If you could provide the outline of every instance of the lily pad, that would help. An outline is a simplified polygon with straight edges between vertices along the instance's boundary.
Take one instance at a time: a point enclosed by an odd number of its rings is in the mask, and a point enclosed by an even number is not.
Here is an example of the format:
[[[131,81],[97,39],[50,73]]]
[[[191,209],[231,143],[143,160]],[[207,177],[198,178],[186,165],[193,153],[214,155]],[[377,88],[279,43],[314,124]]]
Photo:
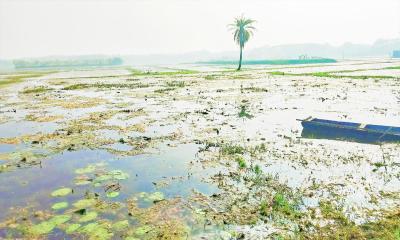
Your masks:
[[[96,205],[96,200],[94,199],[82,199],[78,201],[74,203],[73,202],[73,206],[80,209],[87,208],[94,205],[95,203]]]
[[[51,222],[56,226],[66,222],[70,220],[71,218],[71,216],[69,215],[58,215],[53,217],[48,221]]]
[[[79,179],[80,180],[75,180],[75,184],[78,185],[87,185],[92,183],[92,182],[87,180]]]
[[[107,192],[106,196],[110,198],[114,198],[118,196],[119,196],[120,193],[118,192],[113,192],[115,191],[111,192]]]
[[[129,227],[129,221],[127,220],[121,220],[123,221],[119,221],[113,224],[112,228],[116,231],[121,231]]]
[[[164,194],[161,192],[155,192],[151,194],[150,193],[147,197],[147,200],[155,202],[153,201],[160,201],[164,199]]]
[[[62,188],[58,189],[52,192],[51,195],[51,196],[56,197],[60,197],[65,196],[71,193],[72,193],[72,189],[70,188]]]
[[[97,223],[90,223],[82,227],[79,231],[80,232],[86,233],[90,233],[94,231],[99,228],[99,224]]]
[[[81,224],[75,224],[77,223],[69,225],[65,231],[68,235],[69,234],[73,233],[78,230],[81,226]]]
[[[124,180],[130,177],[129,176],[129,175],[120,170],[114,170],[109,173],[113,176],[114,179],[120,180]]]
[[[91,221],[97,218],[98,215],[97,212],[89,212],[87,213],[85,214],[87,215],[83,215],[79,220],[79,222],[86,222]]]
[[[94,182],[102,182],[112,179],[112,176],[107,174],[103,175],[101,175],[95,178]]]
[[[85,174],[94,172],[96,169],[97,168],[93,165],[89,165],[84,168],[80,168],[75,170],[75,173],[78,174]]]
[[[69,204],[67,203],[69,202],[60,202],[53,204],[51,208],[54,210],[58,210],[62,209],[67,208]]]
[[[50,233],[56,226],[53,222],[47,221],[45,221],[31,227],[30,232],[35,235],[39,235],[46,234]]]
[[[79,232],[85,233],[85,234],[89,235],[89,239],[103,240],[110,239],[111,239],[113,235],[114,234],[110,232],[105,228],[99,224],[97,223],[90,223],[80,228]]]
[[[148,225],[143,225],[145,226],[140,227],[135,230],[135,234],[140,236],[144,235],[152,230],[152,227]]]

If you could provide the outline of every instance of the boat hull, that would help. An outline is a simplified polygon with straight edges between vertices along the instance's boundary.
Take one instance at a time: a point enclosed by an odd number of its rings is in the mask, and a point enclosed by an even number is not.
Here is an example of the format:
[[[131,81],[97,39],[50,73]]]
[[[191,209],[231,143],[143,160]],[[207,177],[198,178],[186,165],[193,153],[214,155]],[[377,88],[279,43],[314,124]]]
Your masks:
[[[342,122],[320,119],[307,119],[301,121],[302,127],[303,125],[302,137],[307,138],[327,139],[347,141],[351,141],[363,143],[368,143],[377,144],[389,142],[400,142],[400,128],[398,127],[375,125],[363,125],[359,123],[346,122]]]

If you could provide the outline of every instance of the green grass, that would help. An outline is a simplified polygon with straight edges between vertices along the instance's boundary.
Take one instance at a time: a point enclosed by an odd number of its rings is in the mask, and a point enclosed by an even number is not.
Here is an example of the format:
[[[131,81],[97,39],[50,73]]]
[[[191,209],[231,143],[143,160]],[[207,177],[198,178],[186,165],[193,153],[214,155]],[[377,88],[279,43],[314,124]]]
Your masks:
[[[169,81],[171,82],[167,82],[166,85],[169,87],[178,87],[180,88],[185,87],[185,82],[183,81]]]
[[[267,92],[269,91],[265,88],[255,87],[246,87],[248,88],[244,88],[241,90],[256,92]]]
[[[53,89],[44,86],[41,86],[32,88],[24,89],[22,92],[22,93],[27,94],[36,93],[34,94],[40,93],[47,92],[45,91],[50,91]]]
[[[245,169],[247,166],[245,159],[244,160],[243,156],[237,156],[235,160],[238,164],[239,169]]]
[[[268,72],[268,74],[275,75],[285,75],[285,73],[280,71],[274,71],[272,72]]]
[[[27,73],[21,73],[21,75],[15,76],[10,76],[4,79],[0,79],[0,88],[3,87],[9,86],[10,85],[19,83],[24,81],[25,79],[30,78],[39,77],[49,73],[51,72],[43,72],[33,73],[29,72]]]
[[[63,88],[63,90],[76,90],[90,88],[102,88],[100,89],[109,88],[128,88],[132,89],[139,88],[146,88],[150,86],[151,85],[139,83],[131,84],[122,84],[124,83],[118,84],[102,84],[98,83],[96,84],[76,84],[68,86]]]
[[[245,150],[244,147],[237,145],[230,145],[229,144],[221,146],[220,151],[222,154],[226,155],[243,154],[244,154]]]
[[[163,93],[175,90],[177,88],[173,87],[167,87],[169,88],[164,88],[155,90],[154,92],[157,93]]]
[[[400,66],[394,66],[392,67],[387,67],[384,69],[393,69],[397,70],[400,69]]]
[[[247,111],[247,107],[244,105],[243,104],[240,108],[240,112],[238,114],[239,117],[242,118],[251,118],[254,116],[250,114]]]

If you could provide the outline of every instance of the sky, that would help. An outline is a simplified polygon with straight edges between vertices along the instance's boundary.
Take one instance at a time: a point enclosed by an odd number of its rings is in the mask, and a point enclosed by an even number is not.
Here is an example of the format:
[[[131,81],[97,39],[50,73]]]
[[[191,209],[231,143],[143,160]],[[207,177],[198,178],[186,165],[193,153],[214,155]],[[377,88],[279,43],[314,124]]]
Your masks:
[[[236,46],[231,35],[226,26],[233,21],[234,17],[242,15],[256,20],[257,31],[245,48],[253,48],[268,45],[276,45],[298,43],[326,43],[337,45],[347,42],[371,44],[378,39],[400,38],[400,0],[224,0],[0,0],[0,59],[64,55],[109,54],[113,55],[181,53],[204,50],[214,52],[236,50]]]

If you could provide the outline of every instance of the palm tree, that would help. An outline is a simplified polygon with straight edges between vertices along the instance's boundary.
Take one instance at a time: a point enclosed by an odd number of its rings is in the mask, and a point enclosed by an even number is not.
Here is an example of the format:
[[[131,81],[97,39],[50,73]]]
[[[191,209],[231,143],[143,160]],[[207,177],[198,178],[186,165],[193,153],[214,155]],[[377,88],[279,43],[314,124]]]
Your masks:
[[[240,49],[240,54],[239,65],[237,70],[241,70],[242,58],[242,52],[245,44],[253,34],[253,30],[255,30],[255,27],[251,25],[256,21],[251,19],[246,19],[243,15],[240,17],[235,18],[235,19],[234,23],[228,25],[231,31],[233,31],[234,39],[235,42],[239,45]]]

